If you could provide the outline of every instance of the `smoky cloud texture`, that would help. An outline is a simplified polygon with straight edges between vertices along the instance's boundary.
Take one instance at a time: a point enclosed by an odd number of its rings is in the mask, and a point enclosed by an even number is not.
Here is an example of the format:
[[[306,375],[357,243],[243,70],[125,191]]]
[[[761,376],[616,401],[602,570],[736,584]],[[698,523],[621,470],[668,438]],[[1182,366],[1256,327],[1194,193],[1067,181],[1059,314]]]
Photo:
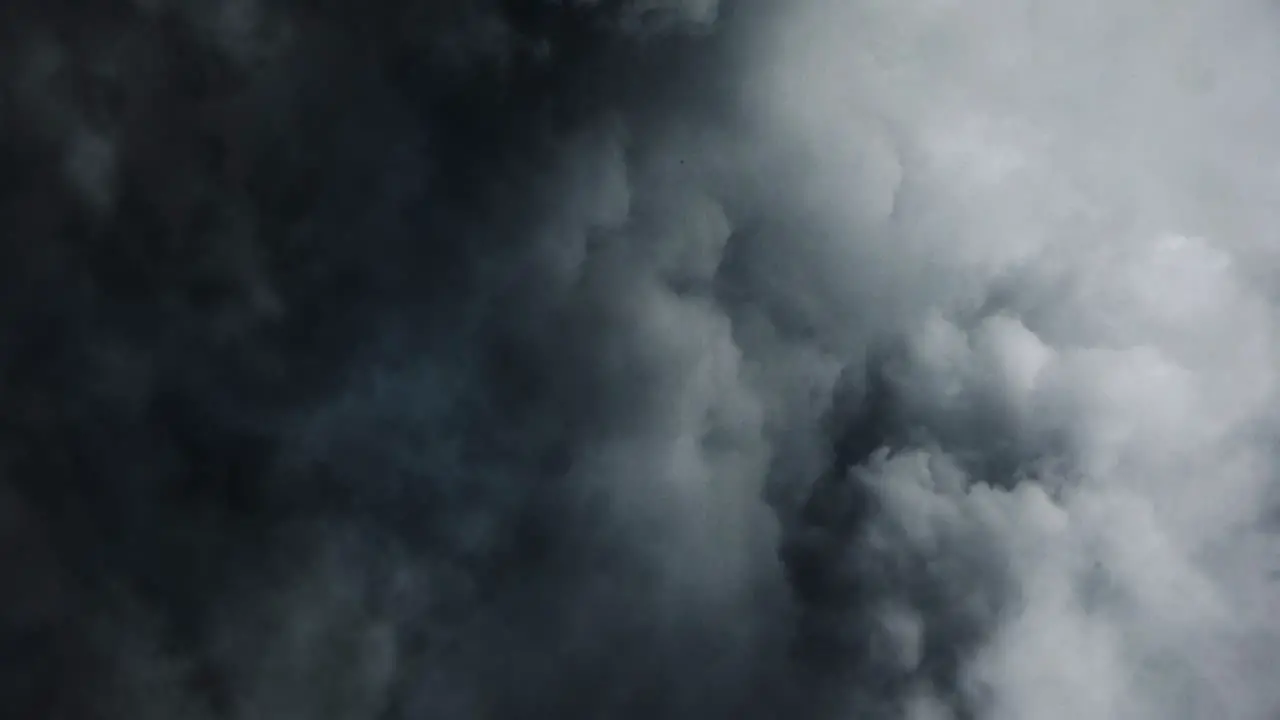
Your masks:
[[[354,2],[125,0],[101,3],[7,2],[0,13],[0,704],[12,718],[203,720],[563,718],[744,718],[956,720],[1266,720],[1280,713],[1276,454],[1277,309],[1280,17],[1264,0],[971,0],[489,0]]]

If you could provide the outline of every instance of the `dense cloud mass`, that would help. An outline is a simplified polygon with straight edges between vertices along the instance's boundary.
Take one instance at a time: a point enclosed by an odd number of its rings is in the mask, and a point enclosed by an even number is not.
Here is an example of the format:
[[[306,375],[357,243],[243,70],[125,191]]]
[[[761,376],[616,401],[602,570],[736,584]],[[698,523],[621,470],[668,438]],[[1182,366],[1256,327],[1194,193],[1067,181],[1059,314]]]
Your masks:
[[[1280,192],[1280,13],[1265,0],[450,0],[116,0],[89,4],[49,0],[0,7],[0,658],[0,704],[13,719],[386,720],[501,718],[792,718],[807,720],[1267,720],[1280,714],[1280,545],[1276,480]]]

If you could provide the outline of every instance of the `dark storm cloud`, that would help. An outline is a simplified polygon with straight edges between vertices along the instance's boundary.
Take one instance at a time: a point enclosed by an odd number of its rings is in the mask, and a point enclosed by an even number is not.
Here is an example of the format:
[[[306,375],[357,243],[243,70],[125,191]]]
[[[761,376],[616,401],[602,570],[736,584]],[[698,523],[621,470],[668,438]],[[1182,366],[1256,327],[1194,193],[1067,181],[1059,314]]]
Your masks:
[[[1249,70],[1275,65],[1252,3],[1226,8],[1188,0],[1172,15],[1142,0],[1078,10],[1025,1],[1014,14],[988,3],[615,1],[318,3],[241,1],[7,5],[3,25],[3,186],[0,522],[5,662],[4,702],[22,717],[315,718],[1047,718],[1265,717],[1277,702],[1261,672],[1278,653],[1265,560],[1271,538],[1256,523],[1270,488],[1269,407],[1274,381],[1273,309],[1255,281],[1275,265],[1265,243],[1269,100]]]
[[[14,662],[33,668],[9,693],[19,713],[82,716],[378,717],[732,713],[753,698],[761,642],[744,544],[771,520],[750,489],[686,487],[711,475],[763,462],[746,444],[759,438],[720,397],[718,371],[737,362],[723,319],[664,288],[668,281],[708,285],[729,225],[714,201],[633,189],[631,154],[652,155],[645,129],[680,92],[677,75],[716,16],[715,6],[652,3],[312,5],[162,4],[12,10],[15,41],[7,45],[6,355],[7,479],[16,545],[32,556],[10,570],[11,584],[28,589],[8,614]],[[710,433],[723,447],[712,462],[692,446],[671,457],[688,432]],[[696,183],[675,164],[643,170],[666,183]],[[696,379],[705,332],[726,347]],[[649,247],[632,239],[638,223],[670,237]],[[731,544],[741,557],[713,557],[715,543]],[[698,216],[703,238],[691,238],[682,220]],[[720,495],[734,503],[717,518]]]

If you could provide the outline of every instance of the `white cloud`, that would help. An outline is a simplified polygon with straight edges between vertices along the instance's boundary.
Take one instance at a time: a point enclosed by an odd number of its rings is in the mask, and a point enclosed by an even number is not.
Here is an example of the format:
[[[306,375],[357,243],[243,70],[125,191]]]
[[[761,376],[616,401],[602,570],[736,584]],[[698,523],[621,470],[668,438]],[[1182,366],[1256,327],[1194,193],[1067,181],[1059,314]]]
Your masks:
[[[850,285],[874,284],[887,301],[860,300],[867,315],[893,307],[907,342],[893,379],[909,425],[926,430],[929,444],[877,467],[869,482],[884,506],[874,528],[895,527],[893,542],[931,559],[912,582],[942,583],[957,603],[993,578],[971,569],[982,562],[1008,571],[1000,614],[966,662],[974,706],[990,718],[1270,717],[1279,707],[1269,683],[1227,679],[1226,657],[1275,652],[1276,621],[1249,611],[1275,596],[1263,578],[1270,570],[1246,549],[1262,533],[1260,516],[1274,473],[1273,451],[1260,436],[1276,393],[1275,311],[1253,268],[1274,264],[1272,203],[1260,199],[1276,180],[1260,168],[1280,159],[1280,139],[1263,119],[1280,119],[1280,103],[1267,85],[1280,60],[1264,28],[1275,13],[1262,3],[1154,2],[800,3],[780,31],[768,36],[759,101],[777,129],[815,147],[815,173],[828,183],[806,206],[856,260]],[[1010,442],[1018,448],[1019,474],[944,481],[922,458],[975,471]]]

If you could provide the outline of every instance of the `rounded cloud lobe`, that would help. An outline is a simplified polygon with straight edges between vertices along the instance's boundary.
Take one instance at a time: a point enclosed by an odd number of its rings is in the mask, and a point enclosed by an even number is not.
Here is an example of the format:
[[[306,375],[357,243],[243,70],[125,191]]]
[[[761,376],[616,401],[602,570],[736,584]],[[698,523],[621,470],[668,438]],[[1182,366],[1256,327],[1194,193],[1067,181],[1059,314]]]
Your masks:
[[[22,717],[314,718],[667,717],[983,719],[1273,717],[1280,704],[1267,670],[1280,658],[1273,471],[1276,253],[1270,243],[1280,103],[1266,78],[1279,64],[1266,3],[985,1],[613,2],[173,3],[157,0],[82,9],[16,4],[4,11],[3,325],[0,532],[4,535],[3,700]]]

